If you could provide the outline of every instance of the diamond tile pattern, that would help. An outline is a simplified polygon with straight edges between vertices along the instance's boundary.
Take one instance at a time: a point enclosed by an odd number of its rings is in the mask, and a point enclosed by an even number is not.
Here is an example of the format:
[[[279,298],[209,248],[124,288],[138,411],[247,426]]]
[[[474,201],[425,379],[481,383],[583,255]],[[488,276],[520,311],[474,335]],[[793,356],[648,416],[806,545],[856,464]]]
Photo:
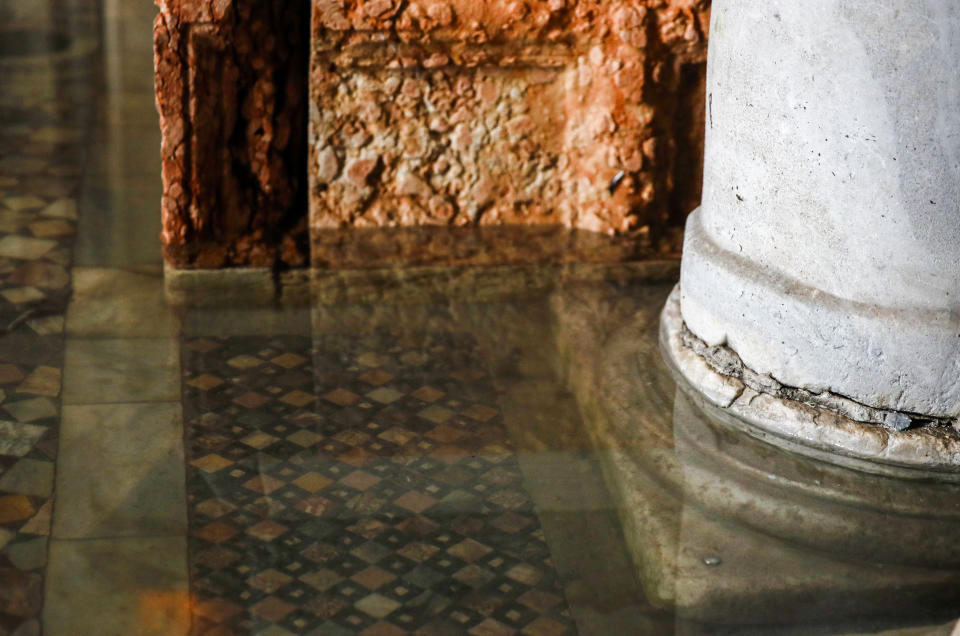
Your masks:
[[[194,634],[568,634],[574,631],[556,571],[500,415],[495,392],[469,338],[449,334],[418,342],[381,333],[361,339],[318,337],[313,345],[304,337],[242,337],[186,340],[183,347],[183,393],[188,446],[191,582],[194,599]]]
[[[64,317],[70,293],[69,272],[77,215],[75,197],[79,185],[96,88],[93,79],[96,66],[88,60],[67,57],[48,63],[27,56],[20,61],[7,57],[0,72],[0,634],[39,634],[45,558],[24,558],[25,554],[46,554],[45,542],[50,528],[54,466],[59,426]],[[57,10],[70,17],[74,34],[89,36],[98,23],[97,3],[70,0]],[[27,17],[38,13],[24,10],[22,29],[48,29],[48,24],[30,24]]]

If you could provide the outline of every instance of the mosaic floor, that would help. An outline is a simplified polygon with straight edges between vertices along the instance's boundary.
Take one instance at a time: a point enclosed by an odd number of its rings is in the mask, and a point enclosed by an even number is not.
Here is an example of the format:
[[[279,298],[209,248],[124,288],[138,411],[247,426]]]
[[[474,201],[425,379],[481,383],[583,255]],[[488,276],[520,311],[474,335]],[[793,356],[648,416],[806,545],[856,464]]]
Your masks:
[[[568,610],[533,504],[524,486],[490,379],[469,337],[450,337],[424,345],[380,335],[352,342],[338,336],[318,339],[313,356],[307,337],[187,339],[183,349],[185,425],[188,439],[191,573],[196,597],[194,633],[205,634],[218,625],[236,633],[257,633],[271,625],[282,628],[269,633],[351,634],[451,633],[552,635],[573,633]]]
[[[77,195],[88,140],[92,110],[94,74],[82,44],[96,26],[91,4],[71,2],[64,6],[74,13],[74,51],[66,51],[56,63],[44,56],[0,56],[0,633],[33,634],[39,627],[57,451],[64,347],[64,319],[71,290],[69,270],[77,218]],[[0,7],[0,18],[7,24],[22,27],[23,38],[39,32],[47,25],[32,23],[29,10],[10,18],[9,7]]]
[[[505,420],[503,390],[490,368],[500,360],[476,341],[477,325],[446,314],[444,329],[434,330],[433,307],[402,308],[365,334],[369,312],[325,318],[353,326],[345,331],[312,325],[310,309],[244,308],[178,311],[165,300],[157,244],[157,134],[149,82],[151,6],[104,4],[96,17],[84,0],[58,5],[70,18],[70,37],[45,50],[49,15],[41,2],[33,11],[0,6],[0,16],[19,30],[0,50],[0,635],[281,634],[575,634],[590,622],[588,585],[567,549],[557,563],[547,536],[564,537],[562,513],[544,516],[544,489],[528,491],[530,473],[522,469],[525,442]],[[648,613],[623,548],[590,576],[618,578],[628,616]],[[92,30],[103,19],[100,44]]]

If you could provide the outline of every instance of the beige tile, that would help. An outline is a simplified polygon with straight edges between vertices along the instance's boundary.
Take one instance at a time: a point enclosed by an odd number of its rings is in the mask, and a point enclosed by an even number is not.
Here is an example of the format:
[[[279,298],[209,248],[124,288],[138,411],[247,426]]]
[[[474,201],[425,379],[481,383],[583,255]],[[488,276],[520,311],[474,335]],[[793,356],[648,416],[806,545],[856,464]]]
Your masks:
[[[26,458],[22,458],[13,465],[0,479],[0,491],[11,493],[30,495],[40,497],[48,497],[52,492],[54,476],[54,463],[50,461],[37,460]]]
[[[189,596],[185,538],[128,538],[91,540],[52,540],[50,547],[43,618],[45,636],[120,636],[155,635],[174,636],[188,633],[189,626]]]
[[[209,307],[197,308],[191,307],[185,311],[182,328],[184,335],[191,336],[279,335],[310,335],[310,313],[308,309],[282,306],[256,307],[244,307],[238,302],[236,307]]]
[[[45,537],[38,537],[36,538],[18,542],[8,546],[4,549],[5,556],[9,559],[13,566],[22,571],[30,571],[44,566],[47,561],[47,543],[48,539]]]
[[[67,198],[60,198],[49,204],[40,214],[44,216],[62,219],[77,220],[77,205],[75,199]]]
[[[73,269],[73,294],[67,313],[66,326],[68,334],[73,336],[129,338],[144,337],[171,337],[177,334],[177,319],[175,310],[167,304],[164,292],[162,271],[158,268],[133,271],[119,269],[78,267]]]
[[[73,406],[65,406],[61,423],[53,533],[55,539],[130,536],[172,535],[186,534],[186,500],[184,476],[183,430],[180,403],[150,403]]]
[[[51,220],[38,221],[30,224],[30,231],[38,238],[45,238],[65,236],[73,234],[75,230],[72,224],[62,220],[55,219]]]
[[[77,234],[74,244],[73,264],[79,266],[124,267],[139,265],[160,265],[162,261],[160,233],[160,204],[161,190],[158,174],[148,184],[140,183],[130,178],[119,178],[115,180],[86,180],[80,190],[78,205],[81,210],[94,209],[97,214],[81,214],[78,223]]]
[[[39,239],[9,235],[0,239],[0,256],[19,259],[27,260],[40,258],[56,246],[56,242],[48,239]]]
[[[61,371],[59,368],[42,365],[34,369],[31,373],[16,389],[16,393],[55,397],[59,395],[61,387]]]
[[[187,525],[186,486],[184,480],[183,429],[179,403],[153,403],[149,404],[112,404],[65,407],[60,430],[60,448],[57,463],[57,504],[54,511],[53,536],[60,539],[185,534]]]
[[[29,453],[47,430],[44,426],[33,425],[20,422],[12,422],[0,420],[0,455],[22,457]]]
[[[22,210],[39,208],[44,206],[46,202],[41,198],[31,195],[26,195],[24,196],[18,196],[6,197],[3,201],[4,206],[12,210],[18,211]]]
[[[28,320],[26,324],[38,335],[50,335],[63,333],[65,324],[64,318],[61,314],[56,316],[47,316],[32,320]]]
[[[67,339],[65,358],[63,404],[95,404],[117,402],[148,402],[175,401],[179,399],[179,340],[165,339],[103,339]]]
[[[56,404],[46,397],[39,397],[14,401],[8,401],[3,403],[3,409],[13,416],[19,422],[30,422],[56,416],[58,412]],[[9,423],[3,421],[0,425],[1,432]],[[16,427],[23,431],[27,431],[32,430],[27,427]],[[0,432],[0,439],[7,438]]]
[[[11,303],[16,305],[30,303],[44,299],[44,294],[34,287],[30,286],[24,286],[22,287],[17,287],[4,290],[0,293],[3,297]]]

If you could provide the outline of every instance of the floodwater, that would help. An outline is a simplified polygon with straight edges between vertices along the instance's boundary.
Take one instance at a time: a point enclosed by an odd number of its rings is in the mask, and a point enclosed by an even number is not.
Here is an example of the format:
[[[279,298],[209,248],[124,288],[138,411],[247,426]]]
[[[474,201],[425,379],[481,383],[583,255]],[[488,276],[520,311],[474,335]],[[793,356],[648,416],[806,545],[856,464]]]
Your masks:
[[[152,93],[151,5],[70,1],[0,4],[0,384],[0,635],[227,634],[468,634],[472,635],[867,634],[949,635],[960,611],[960,492],[955,485],[863,474],[787,453],[724,425],[672,379],[657,346],[659,313],[679,274],[675,263],[304,272],[267,291],[240,278],[165,279],[159,249],[159,135]]]

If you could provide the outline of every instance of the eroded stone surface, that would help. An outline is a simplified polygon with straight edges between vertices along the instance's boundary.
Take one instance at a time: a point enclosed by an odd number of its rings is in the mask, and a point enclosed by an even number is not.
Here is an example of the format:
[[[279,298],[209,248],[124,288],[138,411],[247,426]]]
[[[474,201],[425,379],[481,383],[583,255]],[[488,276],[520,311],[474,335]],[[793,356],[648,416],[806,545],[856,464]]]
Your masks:
[[[163,236],[167,263],[177,268],[298,265],[306,261],[306,171],[313,180],[313,236],[320,266],[368,265],[339,250],[348,242],[385,263],[474,262],[476,255],[450,257],[460,235],[434,232],[430,237],[338,234],[335,229],[378,229],[399,226],[546,225],[632,239],[629,245],[580,241],[574,249],[568,237],[554,236],[544,243],[535,232],[536,262],[555,258],[621,260],[678,251],[681,220],[699,201],[703,115],[703,79],[709,0],[684,0],[600,3],[587,1],[513,2],[315,0],[313,23],[312,124],[307,162],[306,94],[309,2],[241,3],[230,0],[157,0],[161,10],[154,25],[157,99],[163,134]],[[516,262],[525,242],[483,237],[488,260]]]
[[[305,180],[302,176],[305,157],[306,122],[305,77],[307,62],[307,16],[310,8],[306,0],[238,2],[231,0],[157,0],[160,11],[154,23],[155,84],[163,138],[162,147],[164,193],[162,198],[164,251],[167,261],[176,267],[265,266],[280,262],[295,266],[305,263]]]
[[[885,424],[885,418],[899,415],[868,408],[851,401],[841,402],[838,396],[802,392],[771,381],[752,371],[749,377],[727,374],[725,369],[688,346],[684,341],[685,324],[680,312],[681,289],[678,285],[669,298],[661,315],[660,340],[665,359],[673,374],[715,413],[729,424],[750,435],[799,453],[871,473],[957,482],[960,463],[960,440],[955,429],[946,421],[913,419],[909,428],[900,430]],[[881,423],[868,423],[871,416],[879,416]]]
[[[690,1],[630,3],[553,0],[549,2],[432,0],[410,2],[313,0],[309,159],[311,223],[315,262],[326,266],[363,265],[363,259],[428,262],[472,260],[456,254],[457,239],[389,234],[365,241],[362,259],[345,247],[362,234],[337,232],[345,228],[504,226],[554,226],[607,236],[628,236],[645,249],[671,250],[669,242],[659,245],[674,210],[691,204],[671,196],[677,187],[697,183],[699,162],[678,151],[679,146],[699,148],[699,105],[684,103],[686,92],[699,94],[705,48],[707,2]],[[508,242],[492,241],[482,258],[515,261],[520,250]],[[569,239],[547,244],[541,261],[570,253]],[[607,260],[637,257],[636,250],[604,248],[597,250]],[[696,199],[698,187],[684,188]],[[693,143],[683,137],[693,130]]]

